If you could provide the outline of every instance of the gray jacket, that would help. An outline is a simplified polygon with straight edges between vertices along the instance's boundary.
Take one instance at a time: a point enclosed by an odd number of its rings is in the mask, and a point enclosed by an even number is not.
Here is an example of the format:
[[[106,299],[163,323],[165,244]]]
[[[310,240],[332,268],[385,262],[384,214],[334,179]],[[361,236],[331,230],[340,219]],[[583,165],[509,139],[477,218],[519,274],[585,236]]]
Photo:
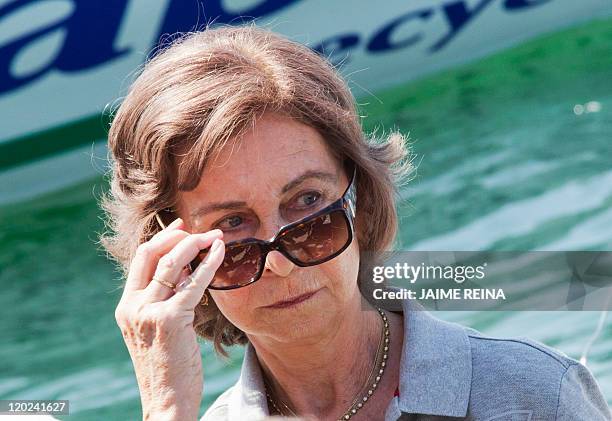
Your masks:
[[[487,336],[473,329],[438,319],[410,299],[402,302],[404,322],[404,339],[400,369],[399,397],[393,397],[380,420],[390,421],[405,420],[551,421],[597,421],[612,420],[610,410],[596,382],[589,369],[558,351],[530,339],[498,338]],[[243,421],[259,420],[269,415],[260,368],[253,346],[249,343],[246,348],[240,376],[236,384],[220,395],[200,421]]]

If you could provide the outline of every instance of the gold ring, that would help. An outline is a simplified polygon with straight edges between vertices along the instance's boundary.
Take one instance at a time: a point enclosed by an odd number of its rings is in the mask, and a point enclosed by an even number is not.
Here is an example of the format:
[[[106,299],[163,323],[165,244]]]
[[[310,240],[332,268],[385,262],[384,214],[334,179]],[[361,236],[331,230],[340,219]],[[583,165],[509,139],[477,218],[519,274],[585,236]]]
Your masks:
[[[163,279],[161,279],[156,276],[155,276],[151,279],[161,284],[173,290],[174,290],[175,286],[175,285]]]

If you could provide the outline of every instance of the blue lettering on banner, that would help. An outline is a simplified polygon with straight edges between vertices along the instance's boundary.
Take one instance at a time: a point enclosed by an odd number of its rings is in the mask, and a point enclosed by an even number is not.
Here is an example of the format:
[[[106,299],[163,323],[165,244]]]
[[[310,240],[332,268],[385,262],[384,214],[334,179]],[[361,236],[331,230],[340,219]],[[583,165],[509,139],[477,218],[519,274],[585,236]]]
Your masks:
[[[371,52],[382,52],[401,48],[405,48],[414,44],[421,40],[423,36],[422,33],[417,33],[401,41],[394,44],[390,41],[391,36],[393,31],[400,25],[415,18],[422,20],[430,19],[434,12],[431,8],[419,11],[414,11],[401,16],[385,26],[376,33],[368,44],[367,49]]]
[[[347,63],[350,56],[350,51],[359,45],[360,41],[360,36],[356,33],[350,33],[348,34],[338,35],[327,39],[316,45],[311,48],[326,57],[331,62],[336,65],[340,64],[340,62]]]
[[[534,1],[526,0],[505,0],[504,5],[505,9],[510,10],[516,10],[541,5],[550,1],[551,0],[532,0]]]
[[[434,52],[439,50],[445,46],[451,40],[456,37],[458,33],[484,9],[493,0],[481,0],[480,2],[470,9],[464,1],[458,1],[447,4],[443,6],[443,11],[449,25],[450,31],[433,45],[430,47],[430,51]]]
[[[0,46],[0,94],[16,89],[37,79],[52,69],[67,72],[72,72],[84,70],[106,63],[128,52],[129,49],[116,50],[113,45],[127,5],[127,0],[106,0],[102,2],[87,0],[73,0],[74,6],[74,12],[66,18],[12,40],[5,44]],[[20,51],[31,43],[61,28],[66,29],[66,37],[63,45],[58,55],[44,67],[33,73],[22,77],[15,77],[10,71],[12,61]],[[0,21],[21,8],[35,2],[35,0],[19,0],[0,8]]]
[[[209,23],[240,24],[250,20],[276,12],[301,0],[264,0],[249,9],[243,10],[239,13],[231,13],[225,10],[222,4],[222,0],[197,0],[197,2],[181,0],[172,0],[167,10],[165,19],[162,25],[160,34],[199,30],[198,25],[204,25]],[[198,22],[199,12],[200,6],[203,13],[203,22]]]
[[[116,49],[115,44],[118,31],[125,16],[128,0],[72,0],[74,7],[73,13],[59,21],[9,39],[5,44],[0,44],[0,95],[31,83],[51,70],[66,72],[84,71],[109,62],[128,53],[130,48]],[[444,48],[488,7],[494,0],[453,0],[434,7],[411,11],[384,23],[371,34],[364,34],[357,31],[338,34],[325,39],[312,47],[332,61],[348,61],[350,53],[358,48],[363,48],[369,53],[382,53],[411,47],[424,41],[425,32],[417,30],[402,39],[393,41],[393,35],[399,28],[409,24],[426,25],[437,12],[441,14],[449,29],[428,47],[430,55]],[[223,5],[223,0],[170,0],[159,30],[157,40],[163,35],[202,29],[207,24],[238,24],[275,13],[304,0],[263,0],[250,7],[238,12],[230,12]],[[11,64],[20,51],[40,39],[62,28],[66,33],[65,40],[57,56],[44,66],[31,74],[19,76],[11,74]],[[513,13],[550,2],[550,0],[502,0],[501,9]],[[0,24],[13,13],[27,6],[34,4],[36,0],[17,0],[0,7]]]

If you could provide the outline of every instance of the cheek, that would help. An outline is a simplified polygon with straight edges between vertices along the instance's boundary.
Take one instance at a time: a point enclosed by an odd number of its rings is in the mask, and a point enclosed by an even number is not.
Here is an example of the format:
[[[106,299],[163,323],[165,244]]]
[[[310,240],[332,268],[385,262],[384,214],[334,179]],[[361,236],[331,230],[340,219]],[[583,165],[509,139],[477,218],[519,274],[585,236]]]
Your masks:
[[[221,291],[209,290],[210,293],[221,313],[233,324],[237,326],[248,324],[250,317],[250,309],[252,305],[252,294],[250,290],[252,288],[243,288],[231,291]]]
[[[360,261],[358,245],[354,240],[351,244],[341,255],[322,265],[326,274],[326,278],[331,282],[330,289],[346,291],[356,289],[357,287],[357,280],[359,269],[359,263]]]

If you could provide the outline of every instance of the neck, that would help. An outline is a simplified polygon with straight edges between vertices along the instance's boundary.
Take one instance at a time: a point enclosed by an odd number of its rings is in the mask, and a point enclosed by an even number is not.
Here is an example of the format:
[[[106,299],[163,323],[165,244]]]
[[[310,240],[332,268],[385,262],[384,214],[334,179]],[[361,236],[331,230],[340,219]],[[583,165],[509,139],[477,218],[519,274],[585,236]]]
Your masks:
[[[380,342],[383,324],[380,314],[373,308],[369,311],[363,311],[360,302],[356,300],[358,304],[334,313],[334,318],[329,320],[330,329],[318,337],[288,342],[280,342],[267,337],[249,337],[256,351],[264,375],[271,387],[271,393],[278,407],[283,409],[282,401],[297,414],[311,414],[320,419],[337,416],[347,410],[356,398],[360,399],[369,386],[367,383],[376,363],[375,359]],[[396,348],[392,338],[391,348]]]

